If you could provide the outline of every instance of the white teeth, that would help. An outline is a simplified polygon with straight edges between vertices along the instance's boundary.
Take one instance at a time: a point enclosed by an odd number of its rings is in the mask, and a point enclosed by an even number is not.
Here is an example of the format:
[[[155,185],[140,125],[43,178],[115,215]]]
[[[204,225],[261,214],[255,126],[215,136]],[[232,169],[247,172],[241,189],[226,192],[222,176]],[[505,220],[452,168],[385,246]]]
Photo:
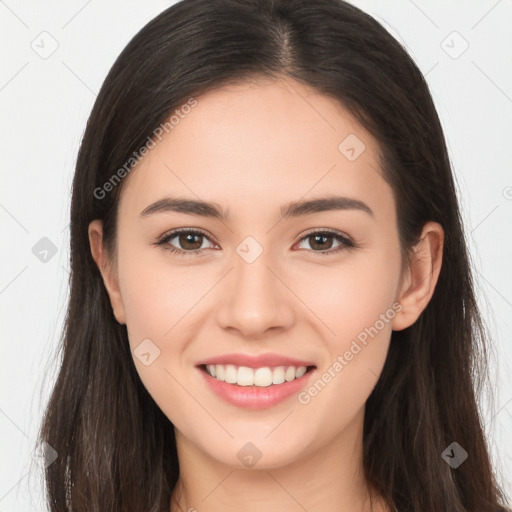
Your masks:
[[[273,370],[273,378],[272,380],[273,384],[281,384],[285,382],[285,369],[282,365],[281,367],[278,367]]]
[[[254,373],[254,385],[261,387],[266,387],[272,385],[272,370],[268,367],[264,367],[262,368],[258,368]]]
[[[254,385],[254,372],[251,368],[245,367],[239,367],[237,377],[237,381],[238,385],[243,386],[250,386]]]
[[[237,382],[237,368],[233,365],[226,365],[225,377],[224,378],[225,382],[233,384]]]
[[[213,365],[215,368],[215,377],[220,381],[224,381],[225,379],[225,369],[224,365]]]
[[[306,372],[307,368],[305,367],[298,367],[296,371],[296,378],[299,378],[303,376]]]
[[[289,367],[288,367],[285,373],[285,378],[287,382],[289,382],[295,379],[295,368],[291,366]]]
[[[306,372],[307,368],[305,366],[299,367],[288,366],[288,367],[283,366],[271,368],[265,367],[254,369],[243,366],[237,367],[236,365],[206,365],[208,374],[220,381],[224,381],[231,384],[236,384],[240,386],[249,386],[266,387],[292,381],[303,376]]]

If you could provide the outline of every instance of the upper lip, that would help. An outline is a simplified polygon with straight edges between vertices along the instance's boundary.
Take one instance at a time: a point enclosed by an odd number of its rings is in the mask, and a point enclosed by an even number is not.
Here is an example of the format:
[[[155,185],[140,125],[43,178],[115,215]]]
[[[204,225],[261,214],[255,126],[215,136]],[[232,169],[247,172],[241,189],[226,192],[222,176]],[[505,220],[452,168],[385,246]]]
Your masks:
[[[214,357],[203,360],[197,363],[197,366],[206,365],[225,365],[229,364],[237,366],[243,366],[251,368],[290,366],[298,367],[305,366],[316,366],[311,362],[297,359],[277,354],[262,354],[255,356],[238,353],[231,354],[227,354]]]

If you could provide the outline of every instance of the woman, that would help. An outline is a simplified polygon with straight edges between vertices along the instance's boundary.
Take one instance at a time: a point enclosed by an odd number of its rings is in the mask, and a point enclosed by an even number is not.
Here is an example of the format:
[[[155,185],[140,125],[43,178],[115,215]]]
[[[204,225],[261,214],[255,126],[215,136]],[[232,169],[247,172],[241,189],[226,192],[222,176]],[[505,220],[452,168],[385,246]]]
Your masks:
[[[139,511],[176,510],[502,511],[506,500],[494,477],[476,403],[477,376],[483,377],[486,337],[477,308],[455,189],[442,129],[425,80],[403,48],[371,17],[341,0],[250,0],[184,0],[167,9],[144,27],[122,52],[105,80],[92,111],[80,149],[73,186],[71,214],[71,293],[65,328],[62,365],[39,436],[59,454],[45,472],[51,511]]]

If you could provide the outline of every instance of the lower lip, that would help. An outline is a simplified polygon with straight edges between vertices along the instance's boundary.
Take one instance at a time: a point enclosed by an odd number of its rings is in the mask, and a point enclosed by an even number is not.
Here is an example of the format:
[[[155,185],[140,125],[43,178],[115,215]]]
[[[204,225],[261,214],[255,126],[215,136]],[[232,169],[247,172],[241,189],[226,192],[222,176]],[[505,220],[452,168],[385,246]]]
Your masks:
[[[274,406],[299,393],[301,389],[305,386],[310,377],[317,370],[314,368],[303,375],[303,376],[292,381],[266,387],[246,386],[241,386],[220,381],[208,374],[205,369],[198,367],[198,369],[209,386],[215,394],[229,403],[238,407],[254,409],[262,409]]]

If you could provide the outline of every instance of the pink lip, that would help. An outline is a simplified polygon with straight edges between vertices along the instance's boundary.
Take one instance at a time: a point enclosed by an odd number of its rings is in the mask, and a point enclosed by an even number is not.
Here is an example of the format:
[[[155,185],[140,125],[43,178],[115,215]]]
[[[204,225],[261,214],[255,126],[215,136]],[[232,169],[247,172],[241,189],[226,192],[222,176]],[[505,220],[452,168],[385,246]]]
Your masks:
[[[316,373],[316,368],[307,372],[301,377],[292,381],[266,387],[248,386],[241,386],[220,381],[208,374],[204,368],[200,367],[199,370],[205,381],[210,388],[215,394],[229,403],[238,407],[254,409],[263,409],[277,405],[293,395],[296,395],[301,389],[305,387],[311,376]]]
[[[198,362],[196,366],[206,365],[225,364],[231,364],[237,366],[243,366],[253,368],[287,366],[293,366],[297,367],[306,366],[315,366],[314,363],[300,360],[276,354],[263,354],[256,356],[252,356],[239,353],[237,354],[228,354],[211,358]]]

